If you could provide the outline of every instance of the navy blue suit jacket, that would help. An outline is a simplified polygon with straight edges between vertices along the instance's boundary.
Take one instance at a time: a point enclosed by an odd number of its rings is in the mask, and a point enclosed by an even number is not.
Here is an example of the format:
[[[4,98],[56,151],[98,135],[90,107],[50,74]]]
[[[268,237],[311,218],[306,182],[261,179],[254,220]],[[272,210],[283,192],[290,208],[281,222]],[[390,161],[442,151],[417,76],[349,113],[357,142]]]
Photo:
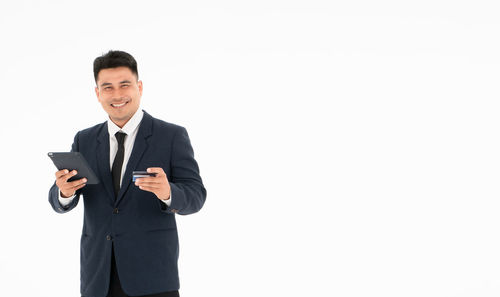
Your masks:
[[[186,129],[182,127],[156,119],[145,112],[122,181],[122,186],[115,201],[110,167],[109,136],[106,122],[78,132],[75,136],[71,151],[78,151],[84,156],[100,180],[99,184],[86,186],[77,191],[77,196],[67,207],[63,207],[58,200],[59,190],[55,183],[49,191],[49,202],[57,213],[65,213],[75,208],[82,195],[84,203],[84,218],[81,242],[81,295],[91,297],[107,296],[109,282],[112,244],[114,249],[117,268],[123,290],[130,296],[144,295],[175,290],[179,289],[178,269],[177,265],[179,250],[175,213],[186,215],[199,211],[205,202],[206,194]],[[147,169],[149,167],[161,167],[165,171],[171,187],[172,202],[169,208],[152,193],[141,190],[132,183],[132,171]]]

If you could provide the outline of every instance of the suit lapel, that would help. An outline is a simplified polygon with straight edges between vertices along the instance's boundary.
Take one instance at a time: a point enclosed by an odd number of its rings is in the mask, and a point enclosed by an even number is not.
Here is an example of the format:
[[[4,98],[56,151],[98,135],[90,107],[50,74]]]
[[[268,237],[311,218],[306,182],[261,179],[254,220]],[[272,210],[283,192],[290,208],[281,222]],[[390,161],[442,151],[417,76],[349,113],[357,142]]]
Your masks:
[[[98,143],[96,152],[97,156],[99,172],[101,179],[103,185],[107,192],[111,202],[114,203],[114,191],[112,187],[112,180],[111,171],[109,165],[110,156],[110,152],[109,135],[107,127],[107,123],[105,122],[102,127],[98,135],[97,139],[97,143]]]
[[[117,204],[120,202],[127,190],[130,185],[132,178],[132,171],[136,170],[137,165],[142,158],[144,154],[148,147],[148,139],[152,133],[152,117],[148,113],[144,112],[144,115],[139,128],[130,157],[129,161],[128,161],[126,170],[122,179],[122,185],[119,192],[117,200]]]

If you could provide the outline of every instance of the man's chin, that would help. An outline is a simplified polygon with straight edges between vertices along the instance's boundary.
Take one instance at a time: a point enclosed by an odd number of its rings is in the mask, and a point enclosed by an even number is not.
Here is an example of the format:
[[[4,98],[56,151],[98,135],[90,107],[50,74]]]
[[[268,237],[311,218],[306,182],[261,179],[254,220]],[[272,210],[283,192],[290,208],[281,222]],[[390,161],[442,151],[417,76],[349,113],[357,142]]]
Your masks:
[[[109,118],[110,118],[112,122],[121,127],[127,122],[133,116],[128,114],[127,115],[123,115],[109,114],[108,112]]]

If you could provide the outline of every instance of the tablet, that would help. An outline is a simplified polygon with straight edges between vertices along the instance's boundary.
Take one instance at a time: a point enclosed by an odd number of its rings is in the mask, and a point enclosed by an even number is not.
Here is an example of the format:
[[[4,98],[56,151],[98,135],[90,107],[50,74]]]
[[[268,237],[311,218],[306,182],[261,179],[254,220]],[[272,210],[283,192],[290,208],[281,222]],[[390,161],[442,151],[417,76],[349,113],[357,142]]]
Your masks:
[[[51,159],[58,170],[66,169],[70,171],[73,170],[77,170],[77,175],[70,178],[68,181],[72,181],[83,178],[87,178],[86,184],[98,184],[99,180],[98,179],[89,165],[83,156],[80,152],[49,152],[48,155]]]

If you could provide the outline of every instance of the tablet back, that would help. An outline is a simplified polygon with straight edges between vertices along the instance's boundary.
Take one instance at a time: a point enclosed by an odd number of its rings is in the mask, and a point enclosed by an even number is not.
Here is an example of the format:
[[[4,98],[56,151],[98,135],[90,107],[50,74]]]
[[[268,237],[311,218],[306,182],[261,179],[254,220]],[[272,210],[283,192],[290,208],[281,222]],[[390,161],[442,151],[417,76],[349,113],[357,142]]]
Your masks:
[[[95,174],[83,156],[80,152],[49,152],[48,155],[51,159],[55,165],[58,170],[67,169],[70,171],[73,170],[77,170],[77,174],[67,181],[73,181],[84,177],[87,178],[86,184],[98,184],[99,181]]]

